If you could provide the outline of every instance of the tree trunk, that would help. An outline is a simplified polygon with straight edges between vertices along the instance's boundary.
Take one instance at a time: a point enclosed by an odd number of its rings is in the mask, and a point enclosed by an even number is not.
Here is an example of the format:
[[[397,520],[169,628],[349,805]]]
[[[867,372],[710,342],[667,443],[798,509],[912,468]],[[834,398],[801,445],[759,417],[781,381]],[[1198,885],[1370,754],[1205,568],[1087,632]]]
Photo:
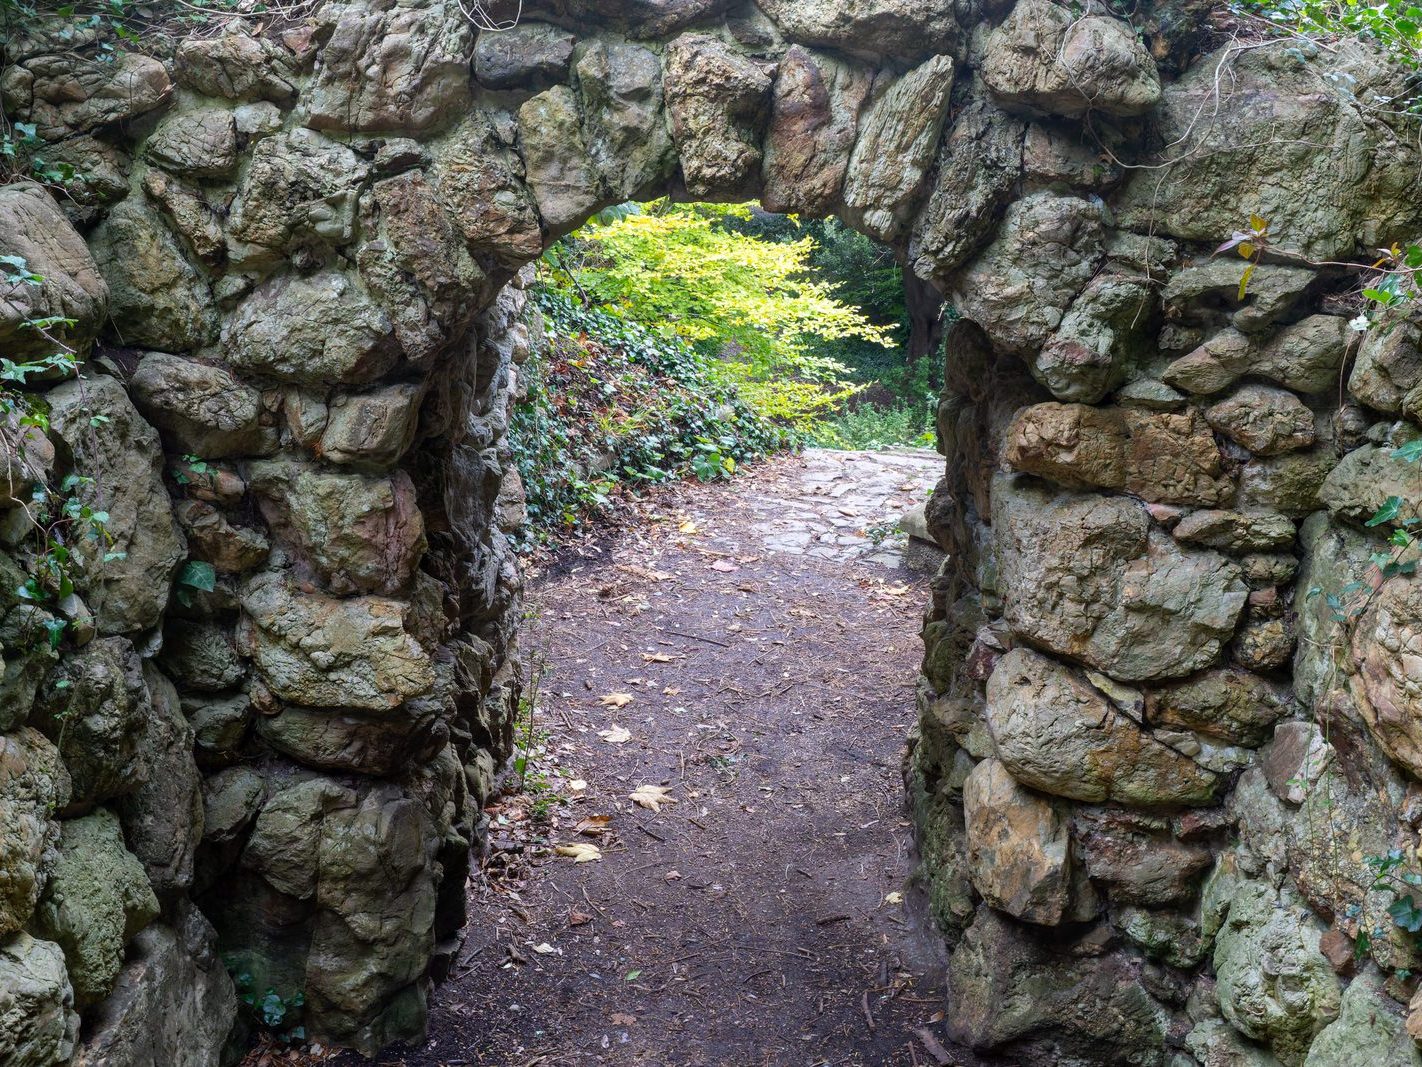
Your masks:
[[[910,326],[906,357],[907,365],[912,366],[921,358],[935,352],[941,343],[943,332],[942,312],[944,297],[932,283],[919,278],[909,267],[903,269],[903,284],[905,303]]]

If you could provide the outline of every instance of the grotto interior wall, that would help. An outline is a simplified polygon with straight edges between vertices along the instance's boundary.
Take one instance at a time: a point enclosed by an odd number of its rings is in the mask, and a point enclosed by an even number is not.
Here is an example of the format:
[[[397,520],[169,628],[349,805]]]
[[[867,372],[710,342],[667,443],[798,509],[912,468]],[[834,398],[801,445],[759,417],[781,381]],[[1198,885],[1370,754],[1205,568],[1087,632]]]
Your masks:
[[[5,42],[4,108],[82,175],[64,198],[28,182],[0,187],[0,254],[20,256],[43,281],[11,284],[0,301],[0,342],[25,354],[24,318],[60,314],[84,375],[43,384],[49,432],[9,426],[0,516],[0,1060],[24,1064],[216,1063],[236,1011],[224,959],[255,988],[304,995],[309,1033],[368,1051],[423,1033],[426,992],[456,946],[479,810],[507,749],[519,682],[505,426],[532,331],[520,268],[604,205],[665,192],[692,199],[759,199],[769,210],[837,215],[898,251],[957,307],[938,431],[947,465],[929,519],[949,555],[926,620],[920,711],[906,772],[933,915],[954,949],[947,1012],[957,1038],[1035,1063],[1300,1064],[1418,1062],[1398,1001],[1415,947],[1384,921],[1362,857],[1417,848],[1422,584],[1393,580],[1347,625],[1307,591],[1364,578],[1381,536],[1361,523],[1416,476],[1389,451],[1420,432],[1422,361],[1410,321],[1361,339],[1349,330],[1339,261],[1418,231],[1418,146],[1369,96],[1387,87],[1365,53],[1223,39],[1190,2],[1147,4],[1127,20],[1048,1],[539,0],[510,32],[476,32],[455,0],[320,0],[290,24],[212,29],[109,55],[97,33],[38,28]],[[75,598],[36,604],[14,595],[34,557],[22,500],[70,472],[92,473],[121,558],[80,577]],[[1254,211],[1267,218],[1280,248],[1239,299],[1241,263],[1208,255]],[[70,620],[59,650],[37,638],[56,615]],[[1368,958],[1351,960],[1351,937],[1377,925]]]

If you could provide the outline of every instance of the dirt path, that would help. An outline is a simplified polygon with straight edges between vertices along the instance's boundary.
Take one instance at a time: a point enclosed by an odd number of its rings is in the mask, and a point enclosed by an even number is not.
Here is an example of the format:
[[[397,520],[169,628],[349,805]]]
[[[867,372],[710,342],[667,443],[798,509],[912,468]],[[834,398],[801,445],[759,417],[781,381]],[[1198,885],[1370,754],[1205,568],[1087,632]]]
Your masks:
[[[941,1062],[914,1031],[923,1026],[938,1035],[942,961],[905,881],[913,866],[900,772],[902,745],[914,718],[913,687],[926,578],[899,568],[897,552],[863,535],[923,498],[942,468],[933,455],[814,453],[772,463],[729,484],[690,488],[661,503],[651,522],[598,545],[595,553],[567,561],[530,589],[530,633],[543,661],[533,776],[548,784],[491,810],[493,852],[471,910],[476,919],[451,981],[435,993],[428,1047],[385,1061],[415,1065],[776,1065],[968,1063],[961,1053]],[[642,786],[660,787],[668,798],[656,812],[629,799]],[[594,846],[601,858],[582,862],[549,851],[554,846]]]

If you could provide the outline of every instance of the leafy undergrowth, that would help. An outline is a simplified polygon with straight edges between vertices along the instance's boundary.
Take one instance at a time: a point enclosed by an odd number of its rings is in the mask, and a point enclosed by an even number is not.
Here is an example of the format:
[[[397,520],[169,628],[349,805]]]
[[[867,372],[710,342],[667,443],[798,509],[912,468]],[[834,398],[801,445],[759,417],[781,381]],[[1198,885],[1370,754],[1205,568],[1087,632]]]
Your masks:
[[[508,438],[527,498],[528,522],[514,540],[524,551],[542,546],[613,512],[621,502],[652,485],[688,478],[710,481],[732,477],[742,464],[795,446],[795,435],[752,411],[733,386],[718,377],[701,356],[679,340],[658,337],[636,324],[604,312],[582,308],[576,299],[544,288],[534,294],[547,334],[522,369],[527,395],[515,409]]]

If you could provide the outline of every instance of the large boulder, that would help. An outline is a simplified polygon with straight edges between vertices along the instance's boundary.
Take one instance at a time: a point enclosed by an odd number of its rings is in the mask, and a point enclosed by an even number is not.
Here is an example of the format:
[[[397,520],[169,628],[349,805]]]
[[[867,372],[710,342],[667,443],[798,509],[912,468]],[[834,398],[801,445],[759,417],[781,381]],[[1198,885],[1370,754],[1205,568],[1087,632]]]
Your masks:
[[[57,325],[51,334],[84,356],[104,318],[109,290],[89,249],[49,193],[39,184],[21,182],[0,187],[0,255],[18,257],[39,281],[4,284],[0,291],[0,345],[11,359],[49,356],[53,345],[37,332],[21,325],[27,320],[54,318],[75,320],[73,325]]]
[[[1368,331],[1359,347],[1348,381],[1348,393],[1361,403],[1382,412],[1392,414],[1406,411],[1414,420],[1422,421],[1422,344],[1422,326],[1414,315],[1405,310],[1387,316]]]
[[[342,393],[332,398],[326,409],[326,422],[315,450],[320,457],[330,462],[364,471],[376,472],[388,470],[397,463],[414,440],[423,390],[419,385],[403,383],[363,393]]]
[[[618,200],[641,199],[655,194],[669,178],[675,167],[675,155],[665,116],[661,59],[655,52],[639,45],[596,39],[584,43],[573,68],[584,106],[584,132],[588,152],[610,197]]]
[[[177,82],[182,86],[205,96],[236,101],[270,101],[281,104],[291,103],[298,94],[293,84],[295,74],[291,56],[272,39],[247,33],[240,25],[229,24],[226,31],[215,36],[190,36],[179,42],[174,55]]]
[[[1133,1064],[1163,1067],[1168,1061],[1163,1049],[1171,1021],[1168,1011],[1147,990],[1132,960],[1121,954],[1076,957],[1055,953],[1029,928],[983,907],[952,957],[948,971],[949,1005],[946,1022],[951,1036],[977,1050],[992,1050],[1029,1037],[1051,1037],[1060,1040],[1066,1048],[1047,1051],[1045,1062],[1081,1062],[1106,1065]]]
[[[59,826],[53,815],[69,803],[70,778],[54,745],[36,729],[23,727],[11,734],[0,734],[0,942],[21,929],[29,918],[43,890],[47,871],[56,857]],[[0,1050],[4,1050],[4,1027],[0,1024]]]
[[[1033,194],[1010,205],[993,241],[958,274],[947,296],[966,318],[980,325],[996,348],[1029,359],[1038,352],[1060,324],[1073,301],[1084,290],[1103,262],[1105,232],[1101,207],[1086,200],[1044,192]]]
[[[226,1043],[237,1014],[237,996],[223,963],[218,957],[212,927],[192,905],[183,903],[177,912],[175,925],[153,924],[138,934],[129,949],[127,961],[110,996],[92,1012],[72,1067],[152,1067],[159,1064],[175,1067],[210,1067],[223,1061]]]
[[[719,198],[753,195],[759,191],[762,135],[768,117],[773,70],[766,64],[736,52],[711,36],[687,33],[668,46],[665,76],[665,93],[671,129],[678,151],[687,194],[694,198]]]
[[[412,481],[403,471],[386,478],[325,470],[278,460],[250,464],[250,484],[273,531],[299,562],[301,571],[319,580],[321,586],[334,593],[379,593],[393,596],[408,589],[426,546],[423,523]]]
[[[1144,506],[1127,498],[1050,492],[1019,476],[999,478],[993,484],[993,530],[996,536],[999,585],[1006,620],[1022,639],[1130,682],[1181,677],[1215,663],[1233,634],[1249,593],[1235,565],[1213,551],[1182,550],[1169,536],[1152,530]]]
[[[421,171],[410,171],[376,183],[372,191],[379,210],[379,225],[374,239],[361,247],[358,258],[362,276],[383,305],[406,358],[414,365],[426,365],[465,338],[485,275],[473,259],[431,185]]]
[[[223,179],[231,176],[238,166],[238,136],[233,113],[223,107],[179,110],[167,116],[145,143],[144,151],[150,160],[187,178],[206,179]]]
[[[35,124],[37,137],[46,142],[56,142],[77,134],[131,120],[160,108],[170,101],[173,88],[165,66],[160,59],[128,51],[114,51],[98,57],[80,57],[68,48],[58,48],[8,66],[0,78],[0,86],[7,112],[15,119]]]
[[[1022,787],[1002,762],[989,758],[978,763],[963,783],[963,803],[969,872],[979,893],[992,906],[1026,921],[1048,925],[1059,924],[1070,900],[1071,864],[1069,822],[1064,805]]]
[[[0,941],[0,1060],[10,1067],[67,1067],[71,1062],[79,1027],[79,1014],[74,1008],[73,991],[66,972],[63,951],[58,945],[21,932]]]
[[[32,723],[55,742],[72,779],[72,803],[78,808],[136,791],[149,779],[150,768],[144,744],[153,710],[138,654],[128,639],[118,636],[96,639],[62,660],[47,678],[32,715]]]
[[[956,21],[960,6],[947,0],[767,0],[759,5],[790,41],[859,53],[877,53],[897,57],[911,58],[937,52],[954,52],[962,45],[967,33]]]
[[[565,81],[573,55],[576,40],[573,34],[556,26],[526,19],[502,32],[480,34],[476,40],[473,57],[474,76],[482,85],[496,89],[519,89],[542,88]]]
[[[221,367],[159,352],[146,353],[128,383],[133,400],[148,421],[168,437],[172,452],[195,454],[206,460],[271,452],[277,446],[274,428],[262,426],[261,394]]]
[[[246,644],[267,686],[280,698],[307,707],[345,707],[375,711],[394,709],[405,700],[425,694],[435,682],[431,654],[411,632],[413,611],[410,603],[371,595],[344,599],[297,592],[281,573],[270,572],[258,575],[245,585],[242,595]]]
[[[202,835],[201,778],[193,757],[194,732],[183,712],[177,690],[151,663],[144,663],[143,673],[152,708],[141,743],[149,772],[147,781],[117,804],[128,845],[143,866],[151,886],[162,899],[170,900],[192,885],[195,852]]]
[[[207,282],[187,261],[172,234],[142,197],[131,196],[114,207],[88,240],[110,294],[109,311],[113,327],[124,344],[168,351],[191,351],[202,347],[216,338],[217,318]]]
[[[473,49],[473,26],[458,4],[415,0],[358,0],[325,4],[317,11],[317,35],[324,41],[318,73],[304,100],[312,128],[344,132],[398,131],[406,136],[426,133],[446,124],[468,107],[470,99],[469,59]]]
[[[303,245],[342,245],[352,238],[359,190],[369,172],[369,166],[348,147],[317,132],[300,127],[261,140],[254,145],[244,180],[231,212],[229,232],[233,239],[267,250],[269,261],[276,263],[276,254]]]
[[[544,246],[538,206],[524,179],[524,163],[516,151],[517,125],[508,115],[480,110],[474,112],[437,145],[429,174],[441,200],[472,253],[489,257],[516,268],[538,257]],[[641,127],[608,141],[620,148],[631,142],[641,143]],[[655,110],[647,121],[661,122]],[[597,153],[598,139],[593,137],[593,151]]]
[[[138,860],[126,850],[118,817],[102,807],[89,815],[63,823],[58,856],[34,919],[37,934],[62,946],[77,1007],[96,1004],[108,995],[122,967],[126,946],[159,912],[158,902]]]
[[[938,167],[931,191],[914,225],[908,253],[915,274],[942,284],[987,241],[996,224],[1000,209],[1009,201],[1021,174],[1025,124],[984,99],[970,101],[954,118],[938,154]]]
[[[1161,97],[1161,82],[1154,62],[1128,23],[1105,15],[1079,13],[1048,0],[1022,0],[988,38],[981,68],[982,79],[995,98],[1006,107],[1072,117],[1095,111],[1108,116],[1134,116],[1150,111]]]
[[[1422,1051],[1407,1031],[1405,1013],[1385,988],[1382,976],[1376,970],[1370,969],[1353,980],[1343,994],[1338,1017],[1320,1032],[1309,1048],[1302,1067],[1374,1067],[1385,1064],[1389,1067],[1422,1067]]]
[[[1291,390],[1307,394],[1326,394],[1337,387],[1339,372],[1347,352],[1349,335],[1345,320],[1338,316],[1317,314],[1286,327],[1262,340],[1233,327],[1216,333],[1197,348],[1169,364],[1162,373],[1162,380],[1175,388],[1194,394],[1214,394],[1228,387],[1245,375],[1268,378]]]
[[[1237,669],[1206,671],[1181,681],[1153,688],[1147,696],[1144,713],[1152,725],[1183,728],[1218,738],[1228,743],[1255,746],[1266,740],[1274,723],[1290,711],[1294,703],[1292,695],[1288,690],[1253,673]]]
[[[907,73],[878,95],[861,119],[859,133],[844,180],[843,209],[846,220],[879,241],[891,241],[902,235],[917,210],[927,175],[934,160],[953,85],[955,66],[950,56],[935,56]]]
[[[242,373],[291,384],[364,384],[380,378],[399,361],[400,349],[391,320],[360,282],[335,269],[326,269],[309,276],[278,274],[253,291],[224,325],[222,339],[227,362]]]
[[[1076,673],[1046,657],[1026,649],[1015,649],[1000,659],[988,680],[986,718],[998,757],[1016,781],[1043,792],[1084,801],[1114,801],[1124,805],[1149,808],[1208,804],[1220,785],[1218,776],[1152,735]]]
[[[823,216],[832,213],[838,204],[858,128],[860,114],[874,82],[873,73],[865,67],[795,45],[789,49],[779,62],[773,87],[770,125],[765,144],[763,205],[767,211]]]
[[[1396,455],[1396,449],[1369,444],[1349,452],[1325,478],[1319,491],[1322,502],[1335,517],[1358,524],[1366,524],[1394,497],[1404,502],[1415,501],[1422,486],[1422,469],[1417,462]],[[1392,517],[1382,521],[1398,526],[1415,518],[1412,509],[1404,503]]]
[[[1208,908],[1212,891],[1221,894],[1218,907],[1224,914],[1215,937],[1213,960],[1216,976],[1216,996],[1226,1019],[1244,1035],[1267,1045],[1286,1067],[1299,1067],[1316,1035],[1340,1013],[1341,985],[1318,944],[1325,927],[1296,898],[1263,882],[1237,878],[1224,886],[1217,872],[1206,892]]]
[[[1167,166],[1137,170],[1119,200],[1119,216],[1126,228],[1215,244],[1246,227],[1251,212],[1264,218],[1282,246],[1316,259],[1344,259],[1358,249],[1373,249],[1408,240],[1418,224],[1414,188],[1419,152],[1408,138],[1371,114],[1371,93],[1392,94],[1389,71],[1361,42],[1306,54],[1287,40],[1240,51],[1228,45],[1166,87],[1153,116]]]
[[[65,383],[48,393],[51,426],[73,457],[74,473],[93,480],[74,490],[76,496],[96,510],[107,512],[108,558],[90,561],[78,583],[102,634],[123,634],[150,628],[158,622],[168,602],[172,578],[185,553],[184,539],[174,520],[162,476],[162,447],[157,432],[142,419],[122,386],[111,377],[98,377]]]
[[[584,142],[581,116],[576,96],[570,88],[560,85],[547,90],[526,101],[519,109],[519,127],[528,184],[533,191],[549,240],[571,231],[594,212],[603,199],[599,174]]]

